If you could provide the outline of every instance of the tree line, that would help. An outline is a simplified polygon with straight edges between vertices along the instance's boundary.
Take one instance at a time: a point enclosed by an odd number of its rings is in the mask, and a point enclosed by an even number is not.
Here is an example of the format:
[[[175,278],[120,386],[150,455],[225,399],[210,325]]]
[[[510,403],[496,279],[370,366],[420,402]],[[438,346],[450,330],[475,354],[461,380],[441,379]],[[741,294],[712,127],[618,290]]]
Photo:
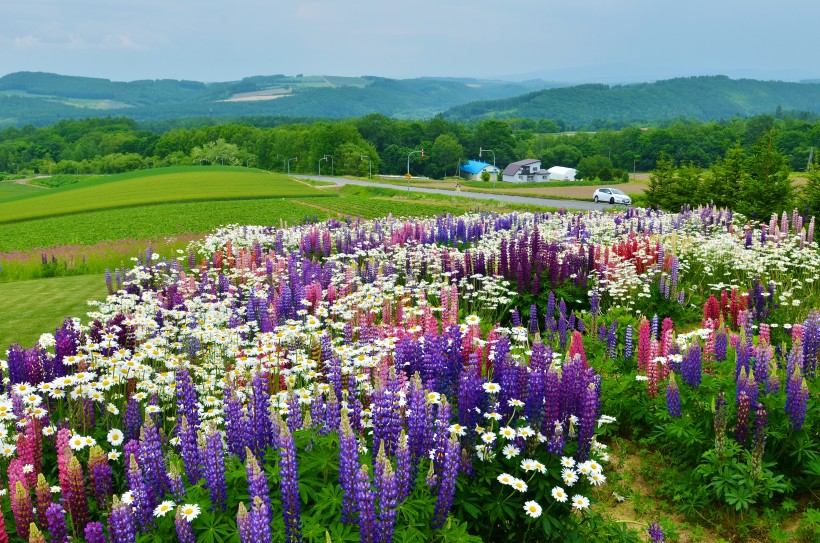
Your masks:
[[[126,118],[99,118],[63,121],[44,127],[8,128],[0,131],[0,171],[18,174],[22,172],[48,174],[108,174],[149,167],[188,165],[231,164],[298,173],[330,173],[325,156],[337,175],[393,174],[403,175],[409,166],[411,174],[439,178],[455,175],[459,165],[468,159],[478,159],[481,149],[481,159],[502,168],[512,161],[528,158],[540,159],[545,168],[556,165],[577,168],[583,178],[613,179],[633,171],[646,171],[664,168],[665,161],[688,168],[711,171],[730,160],[732,151],[751,156],[758,154],[760,138],[767,137],[767,145],[781,157],[784,169],[805,171],[811,149],[820,150],[820,122],[788,116],[766,115],[716,122],[674,122],[667,126],[570,133],[555,132],[560,128],[556,122],[530,119],[488,120],[472,123],[451,122],[439,116],[428,120],[399,120],[376,113],[354,119],[287,122],[282,119],[256,118],[218,124],[178,127],[142,123]],[[415,151],[424,148],[426,157],[423,161]]]

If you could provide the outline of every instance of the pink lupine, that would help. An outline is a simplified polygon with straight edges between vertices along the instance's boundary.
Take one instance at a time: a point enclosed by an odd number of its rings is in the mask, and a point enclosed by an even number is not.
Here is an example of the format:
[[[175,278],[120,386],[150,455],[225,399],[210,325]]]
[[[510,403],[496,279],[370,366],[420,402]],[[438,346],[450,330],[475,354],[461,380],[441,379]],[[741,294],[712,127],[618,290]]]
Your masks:
[[[570,343],[568,356],[570,360],[574,360],[576,355],[579,355],[585,369],[589,367],[587,361],[583,344],[583,339],[581,334],[578,330],[572,332]]]
[[[639,328],[637,357],[639,373],[646,373],[649,360],[651,359],[651,355],[650,351],[651,345],[650,339],[651,333],[650,323],[647,319],[643,319],[640,324]]]

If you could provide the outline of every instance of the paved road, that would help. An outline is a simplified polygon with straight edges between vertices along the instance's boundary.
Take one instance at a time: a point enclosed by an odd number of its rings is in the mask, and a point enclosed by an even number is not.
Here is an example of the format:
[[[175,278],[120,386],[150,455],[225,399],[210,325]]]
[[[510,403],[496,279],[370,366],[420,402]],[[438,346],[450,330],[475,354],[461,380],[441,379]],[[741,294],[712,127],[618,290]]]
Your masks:
[[[609,204],[572,200],[550,199],[545,198],[474,192],[457,192],[452,190],[418,187],[410,185],[410,191],[487,200],[492,200],[504,202],[537,205],[548,207],[585,210],[600,210],[609,209],[613,207]],[[407,190],[397,185],[393,185],[341,178],[313,175],[295,175],[291,177],[297,178],[336,183],[340,185],[350,184],[354,185],[390,188],[397,190]]]

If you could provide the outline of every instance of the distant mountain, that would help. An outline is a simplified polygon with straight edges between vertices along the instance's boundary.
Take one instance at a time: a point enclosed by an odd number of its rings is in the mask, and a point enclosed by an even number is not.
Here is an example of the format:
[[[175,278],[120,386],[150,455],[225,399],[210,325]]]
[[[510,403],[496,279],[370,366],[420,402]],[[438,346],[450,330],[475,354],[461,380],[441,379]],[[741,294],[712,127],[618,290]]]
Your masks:
[[[479,101],[454,107],[443,114],[445,118],[461,121],[473,121],[491,118],[501,119],[506,118],[550,119],[562,121],[569,127],[586,127],[612,123],[618,125],[656,122],[677,118],[687,118],[705,121],[760,114],[772,114],[779,108],[784,111],[803,111],[820,112],[820,83],[793,83],[744,79],[734,80],[724,76],[700,76],[672,79],[650,83],[611,86],[600,84],[589,84],[542,90],[511,98],[487,101]]]
[[[294,76],[277,75],[248,77],[240,81],[211,83],[171,80],[145,80],[126,82],[34,72],[19,72],[0,77],[0,126],[45,125],[64,119],[119,115],[145,121],[194,117],[281,116],[331,118],[357,117],[374,112],[398,118],[427,118],[457,105],[478,100],[490,100],[515,96],[557,85],[542,81],[511,82],[457,78],[424,78],[399,80],[376,77]]]

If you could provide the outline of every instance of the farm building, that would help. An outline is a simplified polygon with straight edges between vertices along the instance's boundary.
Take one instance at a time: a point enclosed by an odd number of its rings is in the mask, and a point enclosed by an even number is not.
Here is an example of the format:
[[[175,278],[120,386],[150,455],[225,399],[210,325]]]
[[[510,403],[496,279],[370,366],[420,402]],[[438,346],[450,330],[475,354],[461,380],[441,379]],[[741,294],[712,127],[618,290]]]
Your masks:
[[[481,161],[469,160],[468,162],[460,166],[460,171],[462,176],[470,180],[481,180],[482,172],[486,171],[493,176],[497,175],[499,170],[494,166],[490,164]]]
[[[576,181],[577,169],[558,166],[553,166],[546,171],[549,172],[549,179],[559,181]]]
[[[541,161],[534,159],[525,159],[508,164],[503,171],[503,181],[510,182],[536,182],[549,180],[549,173],[545,170],[541,168]]]

